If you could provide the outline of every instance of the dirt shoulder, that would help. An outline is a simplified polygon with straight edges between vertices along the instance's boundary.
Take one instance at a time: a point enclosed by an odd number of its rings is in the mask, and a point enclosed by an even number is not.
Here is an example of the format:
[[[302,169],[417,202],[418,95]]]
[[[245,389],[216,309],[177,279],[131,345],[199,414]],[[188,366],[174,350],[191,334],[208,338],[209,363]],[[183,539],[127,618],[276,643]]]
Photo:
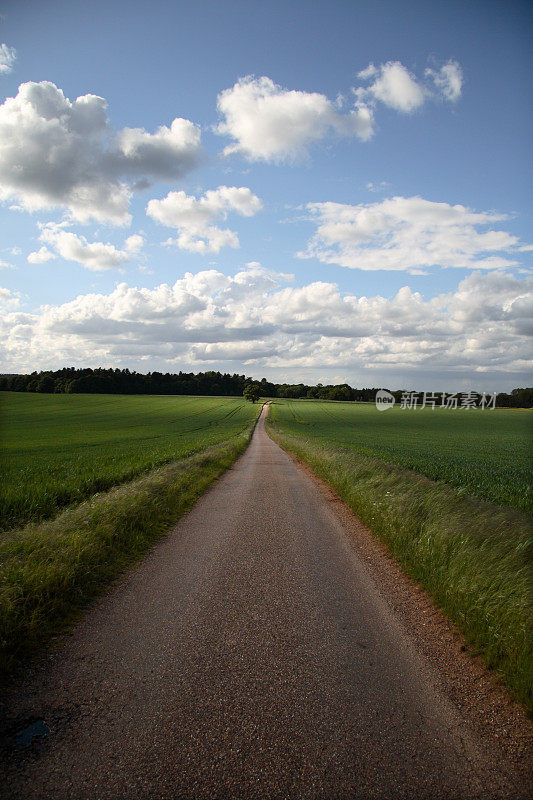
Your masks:
[[[399,617],[409,638],[420,653],[434,668],[437,689],[445,694],[463,718],[467,718],[481,738],[489,738],[526,778],[531,772],[531,759],[533,755],[533,723],[521,705],[515,701],[496,673],[488,669],[483,659],[467,641],[462,633],[434,602],[430,595],[405,573],[386,545],[361,522],[334,489],[313,473],[311,469],[292,454],[287,454],[306,472],[349,534],[350,542],[382,596]]]

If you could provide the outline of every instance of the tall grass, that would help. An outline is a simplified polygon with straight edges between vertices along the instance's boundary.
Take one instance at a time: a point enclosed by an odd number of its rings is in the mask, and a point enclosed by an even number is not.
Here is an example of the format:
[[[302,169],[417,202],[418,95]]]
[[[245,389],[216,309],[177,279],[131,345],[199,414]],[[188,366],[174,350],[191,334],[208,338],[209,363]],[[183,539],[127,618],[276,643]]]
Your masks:
[[[190,457],[167,465],[129,483],[94,497],[65,511],[55,519],[5,533],[0,540],[0,670],[9,671],[18,660],[32,652],[52,635],[64,629],[89,600],[106,588],[111,580],[138,558],[191,506],[213,481],[225,471],[246,448],[253,428],[253,422],[231,439]],[[254,415],[260,410],[254,406]]]
[[[484,656],[488,665],[498,670],[504,680],[529,710],[533,711],[532,583],[533,543],[531,518],[520,511],[497,506],[444,483],[438,483],[412,471],[315,438],[311,435],[289,431],[287,425],[279,426],[275,407],[274,414],[268,425],[269,434],[281,445],[310,466],[314,472],[331,485],[374,533],[382,538],[408,573],[428,591]]]

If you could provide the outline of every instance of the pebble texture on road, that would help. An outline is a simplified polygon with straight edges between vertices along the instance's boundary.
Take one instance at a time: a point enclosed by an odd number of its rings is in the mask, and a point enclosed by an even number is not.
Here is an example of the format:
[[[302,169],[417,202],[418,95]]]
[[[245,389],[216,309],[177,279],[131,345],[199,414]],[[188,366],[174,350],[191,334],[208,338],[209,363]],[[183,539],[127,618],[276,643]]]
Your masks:
[[[54,660],[22,688],[15,708],[6,712],[13,728],[43,719],[51,734],[7,750],[1,798],[95,800],[258,798],[365,798],[439,798],[526,798],[530,794],[522,779],[483,746],[443,695],[436,691],[430,667],[411,643],[395,615],[357,557],[342,522],[306,473],[265,434],[263,410],[249,449],[119,586],[94,606]]]

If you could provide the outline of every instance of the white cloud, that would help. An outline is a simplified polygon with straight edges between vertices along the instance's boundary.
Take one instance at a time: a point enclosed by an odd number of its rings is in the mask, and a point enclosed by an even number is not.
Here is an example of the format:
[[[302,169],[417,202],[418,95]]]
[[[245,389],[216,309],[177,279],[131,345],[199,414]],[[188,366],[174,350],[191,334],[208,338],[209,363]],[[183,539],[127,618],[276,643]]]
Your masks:
[[[328,202],[307,204],[310,217],[318,226],[305,251],[297,254],[301,258],[315,257],[324,262],[362,270],[404,270],[415,274],[434,266],[474,269],[498,269],[517,265],[516,255],[524,249],[518,238],[502,230],[485,229],[506,219],[505,215],[499,215],[493,212],[475,212],[464,206],[430,201],[420,197],[393,197],[378,203],[351,205]]]
[[[0,260],[0,269],[16,269],[15,265],[12,264],[3,260]]]
[[[37,264],[41,264],[55,258],[55,255],[49,249],[43,246],[39,250],[29,253],[27,260],[30,263]]]
[[[0,46],[0,74],[7,74],[11,72],[17,57],[16,49],[14,47],[10,47],[3,42]]]
[[[447,100],[454,102],[460,97],[462,91],[463,77],[462,71],[460,66],[455,60],[450,60],[437,71],[430,68],[426,69],[425,75],[432,79],[437,89],[443,96]]]
[[[532,333],[533,277],[521,279],[502,272],[475,273],[459,283],[457,290],[428,299],[405,286],[389,299],[378,295],[370,297],[341,294],[335,284],[321,281],[298,287],[285,285],[288,277],[254,266],[229,277],[213,269],[186,275],[172,286],[163,283],[153,289],[132,287],[122,282],[109,294],[86,294],[59,306],[43,306],[38,314],[7,313],[0,324],[6,355],[0,371],[17,371],[65,364],[122,365],[151,368],[228,368],[259,375],[264,370],[290,372],[294,379],[306,371],[369,375],[371,383],[397,374],[404,383],[427,385],[429,373],[441,376],[442,389],[459,376],[478,386],[476,375],[501,376],[527,373],[531,366],[531,348],[525,334]]]
[[[251,192],[249,188],[220,186],[215,190],[209,190],[198,199],[183,192],[171,192],[161,200],[153,199],[149,201],[146,211],[149,216],[161,224],[178,229],[179,235],[176,239],[169,239],[166,243],[175,245],[182,249],[198,253],[219,252],[222,247],[227,246],[235,248],[239,246],[239,241],[236,233],[228,229],[222,229],[210,223],[220,219],[224,220],[229,212],[234,211],[245,217],[251,217],[262,208],[261,200]]]
[[[0,107],[0,199],[17,201],[21,207],[29,211],[45,208],[66,208],[73,219],[82,222],[92,219],[117,224],[129,223],[128,207],[132,191],[138,187],[145,187],[152,178],[176,179],[197,165],[201,155],[200,130],[188,120],[175,119],[169,128],[161,126],[153,135],[141,129],[124,129],[115,135],[108,123],[105,99],[94,95],[81,96],[72,102],[52,82],[30,83],[20,85],[17,96],[6,100]]]
[[[225,90],[218,95],[218,109],[223,118],[216,129],[218,133],[232,137],[236,143],[226,147],[225,154],[239,152],[250,160],[279,161],[295,159],[306,156],[310,145],[332,133],[343,136],[356,136],[363,140],[369,139],[373,132],[372,112],[360,102],[348,113],[339,113],[335,105],[323,94],[284,89],[267,77],[256,78],[249,76],[238,80],[233,87]]]
[[[197,165],[200,153],[200,129],[187,119],[175,118],[170,127],[160,126],[155,133],[151,134],[140,128],[125,128],[116,135],[117,151],[107,154],[114,170],[127,175],[146,175],[166,179],[179,177]]]
[[[378,183],[372,182],[367,182],[366,187],[367,190],[374,193],[383,192],[390,188],[390,184],[386,181],[382,181]]]
[[[224,154],[239,153],[251,161],[279,162],[307,157],[310,146],[330,135],[357,137],[365,142],[374,134],[374,110],[378,101],[402,113],[410,113],[423,106],[429,98],[439,98],[455,102],[461,94],[462,72],[458,62],[451,60],[437,69],[426,69],[423,79],[418,79],[400,61],[390,61],[378,66],[371,64],[358,73],[359,80],[371,84],[352,88],[353,107],[345,112],[346,97],[340,92],[333,102],[321,93],[286,89],[265,76],[258,78],[251,76],[240,78],[234,85],[219,94],[217,104],[221,119],[215,131],[230,137],[235,141],[224,149]]]
[[[373,63],[370,63],[366,68],[358,72],[357,77],[361,80],[368,80],[374,77],[378,74],[379,70],[375,67]]]
[[[0,287],[0,306],[2,306],[6,309],[10,309],[17,308],[20,304],[20,297],[18,292],[13,292],[5,287]]]
[[[133,234],[126,239],[124,245],[124,251],[129,254],[133,255],[137,254],[141,251],[144,246],[144,238],[139,234]]]
[[[388,62],[377,69],[372,64],[357,75],[360,79],[365,80],[376,77],[375,81],[363,92],[359,92],[360,99],[371,97],[382,102],[398,111],[408,113],[420,107],[425,102],[425,95],[424,88],[419,84],[414,76],[399,62]]]
[[[421,107],[430,98],[439,98],[454,102],[461,96],[463,77],[461,67],[455,60],[450,60],[436,70],[429,68],[424,73],[425,81],[417,79],[400,61],[390,61],[377,67],[372,64],[358,73],[358,79],[365,81],[374,80],[368,87],[358,87],[354,92],[359,101],[372,105],[379,101],[400,112],[410,113]]]
[[[64,229],[64,226],[52,223],[41,226],[40,240],[52,247],[57,254],[66,260],[78,262],[88,269],[94,271],[102,271],[118,267],[132,259],[143,248],[144,240],[142,236],[135,234],[127,238],[121,251],[111,244],[100,242],[88,242],[86,238]],[[28,260],[34,263],[41,263],[55,256],[44,246],[39,252],[30,254]]]

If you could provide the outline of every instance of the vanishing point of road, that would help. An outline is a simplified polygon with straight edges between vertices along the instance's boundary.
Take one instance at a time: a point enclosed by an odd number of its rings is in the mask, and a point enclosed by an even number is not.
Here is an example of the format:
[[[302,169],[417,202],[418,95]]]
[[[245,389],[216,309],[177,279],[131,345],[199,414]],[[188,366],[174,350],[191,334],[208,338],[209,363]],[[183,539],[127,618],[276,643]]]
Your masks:
[[[525,798],[529,793],[525,780],[483,744],[445,696],[436,689],[431,670],[358,557],[343,522],[313,480],[264,431],[264,407],[248,450],[175,527],[123,581],[89,611],[57,656],[23,685],[18,697],[20,720],[43,720],[51,734],[29,746],[7,751],[0,799],[102,800],[324,798],[438,799]]]

